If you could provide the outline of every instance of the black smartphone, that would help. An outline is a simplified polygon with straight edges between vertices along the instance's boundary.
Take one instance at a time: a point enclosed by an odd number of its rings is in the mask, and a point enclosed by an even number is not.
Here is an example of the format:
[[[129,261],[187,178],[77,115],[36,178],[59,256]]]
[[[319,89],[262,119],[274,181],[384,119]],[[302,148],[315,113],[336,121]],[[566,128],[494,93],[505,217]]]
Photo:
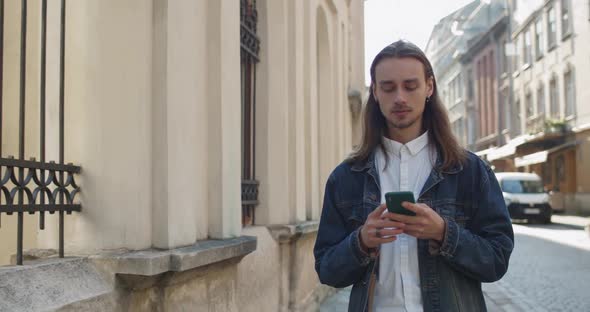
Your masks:
[[[415,203],[414,195],[413,192],[405,191],[400,192],[387,192],[385,195],[386,205],[389,212],[410,216],[415,216],[415,213],[402,207],[402,202],[408,202]]]

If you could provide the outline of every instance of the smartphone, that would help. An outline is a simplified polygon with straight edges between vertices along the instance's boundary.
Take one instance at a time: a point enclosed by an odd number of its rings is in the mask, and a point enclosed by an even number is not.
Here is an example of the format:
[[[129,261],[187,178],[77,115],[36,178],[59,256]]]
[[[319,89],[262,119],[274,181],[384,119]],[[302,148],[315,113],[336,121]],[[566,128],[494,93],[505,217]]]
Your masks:
[[[415,213],[402,207],[402,202],[408,202],[415,203],[414,195],[413,192],[407,191],[401,192],[387,192],[385,195],[386,205],[389,212],[411,216],[415,216]]]

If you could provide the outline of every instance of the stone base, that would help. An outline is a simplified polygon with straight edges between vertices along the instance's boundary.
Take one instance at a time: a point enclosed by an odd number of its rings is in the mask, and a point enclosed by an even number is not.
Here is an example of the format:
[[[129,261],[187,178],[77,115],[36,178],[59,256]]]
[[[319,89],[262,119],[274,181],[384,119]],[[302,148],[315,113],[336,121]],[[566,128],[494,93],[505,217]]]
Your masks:
[[[245,235],[236,239],[203,241],[191,246],[169,250],[151,249],[131,252],[121,250],[83,258],[56,259],[54,253],[35,252],[31,258],[50,257],[41,260],[25,261],[25,265],[0,268],[0,311],[32,311],[43,310],[72,311],[167,311],[290,312],[307,312],[318,311],[320,303],[335,290],[319,283],[314,267],[313,247],[317,232],[317,222],[308,222],[296,225],[258,226],[244,228]]]

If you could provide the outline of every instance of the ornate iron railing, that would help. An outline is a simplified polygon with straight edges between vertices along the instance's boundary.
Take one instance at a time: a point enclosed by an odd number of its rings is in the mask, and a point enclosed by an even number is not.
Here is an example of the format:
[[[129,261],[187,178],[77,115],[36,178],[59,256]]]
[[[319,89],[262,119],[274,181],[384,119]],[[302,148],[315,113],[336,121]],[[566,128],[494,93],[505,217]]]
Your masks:
[[[81,211],[81,205],[74,202],[80,190],[75,181],[75,174],[80,173],[80,167],[64,163],[64,88],[66,4],[65,0],[61,0],[60,29],[59,101],[59,163],[46,160],[46,79],[47,15],[47,0],[41,1],[40,86],[39,111],[40,115],[39,148],[40,161],[33,158],[25,161],[25,133],[26,125],[25,96],[27,65],[27,0],[21,0],[20,51],[20,94],[18,104],[19,117],[18,130],[18,159],[12,156],[2,157],[2,135],[4,124],[0,124],[0,218],[2,213],[10,215],[17,213],[17,246],[16,263],[21,266],[23,262],[23,245],[24,213],[34,214],[39,212],[39,226],[42,231],[45,227],[45,213],[59,213],[59,256],[64,258],[64,213],[70,214],[74,211]],[[0,0],[0,122],[2,118],[2,110],[4,104],[2,100],[4,51],[3,47],[4,35],[4,17],[5,11],[4,0]]]
[[[249,225],[254,224],[254,212],[255,208],[258,203],[258,189],[259,183],[255,179],[255,135],[256,81],[256,65],[259,61],[258,55],[260,46],[260,41],[257,35],[257,19],[256,0],[241,0],[240,33],[241,58],[242,110],[242,166],[243,170],[242,175],[242,221],[243,225]]]
[[[255,180],[242,180],[242,224],[247,225],[254,224],[255,220],[254,219],[255,216],[254,211],[255,207],[259,204],[258,197],[258,190],[259,182]]]

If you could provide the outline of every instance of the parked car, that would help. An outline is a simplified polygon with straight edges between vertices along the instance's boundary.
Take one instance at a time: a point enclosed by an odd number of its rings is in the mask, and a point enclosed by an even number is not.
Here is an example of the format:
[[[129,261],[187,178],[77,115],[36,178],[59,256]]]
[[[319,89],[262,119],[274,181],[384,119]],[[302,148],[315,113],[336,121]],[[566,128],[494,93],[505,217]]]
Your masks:
[[[537,175],[532,173],[510,172],[495,173],[502,190],[505,202],[512,219],[525,219],[529,221],[536,221],[544,223],[551,223],[552,209],[549,200],[549,194],[544,190],[541,178]]]

